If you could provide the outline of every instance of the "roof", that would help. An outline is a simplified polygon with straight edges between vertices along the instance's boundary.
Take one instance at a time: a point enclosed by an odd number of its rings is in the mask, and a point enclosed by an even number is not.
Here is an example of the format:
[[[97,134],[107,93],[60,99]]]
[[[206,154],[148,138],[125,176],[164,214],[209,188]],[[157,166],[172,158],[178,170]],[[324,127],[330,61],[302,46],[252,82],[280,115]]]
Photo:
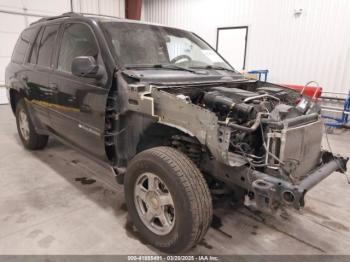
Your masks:
[[[82,18],[89,19],[89,18],[96,21],[106,22],[110,21],[134,23],[142,24],[146,24],[165,27],[170,27],[172,26],[160,25],[162,24],[151,23],[143,21],[134,20],[121,18],[113,16],[106,15],[102,15],[87,13],[86,13],[67,12],[57,16],[47,17],[42,18],[30,24],[31,25],[33,25],[46,22],[64,18]]]
[[[90,17],[94,19],[95,20],[103,20],[100,18],[105,17],[109,17],[109,19],[118,19],[118,18],[110,16],[103,16],[91,14],[78,13],[72,12],[66,12],[68,13],[64,13],[61,15],[49,17],[45,17],[38,20],[30,24],[31,25],[51,21],[58,19],[67,18],[86,18]]]

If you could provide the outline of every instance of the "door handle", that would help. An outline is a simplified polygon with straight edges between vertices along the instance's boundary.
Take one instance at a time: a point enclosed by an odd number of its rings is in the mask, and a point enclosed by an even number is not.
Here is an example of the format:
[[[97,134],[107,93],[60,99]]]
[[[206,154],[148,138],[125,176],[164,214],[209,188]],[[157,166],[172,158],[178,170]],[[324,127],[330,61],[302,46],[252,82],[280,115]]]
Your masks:
[[[80,111],[86,113],[90,113],[92,111],[90,106],[85,104],[83,104],[82,106],[81,104]]]
[[[26,75],[21,75],[21,77],[20,77],[22,81],[27,82],[28,80],[28,76]]]
[[[55,83],[49,83],[49,87],[52,91],[57,92],[58,90],[58,85]]]

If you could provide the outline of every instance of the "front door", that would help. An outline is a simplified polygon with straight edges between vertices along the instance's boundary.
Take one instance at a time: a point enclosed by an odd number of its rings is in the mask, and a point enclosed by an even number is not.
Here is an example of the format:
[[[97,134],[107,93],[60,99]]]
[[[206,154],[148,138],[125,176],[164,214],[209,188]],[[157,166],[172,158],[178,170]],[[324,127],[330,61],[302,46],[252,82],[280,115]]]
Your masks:
[[[99,65],[103,66],[100,50],[92,30],[87,24],[81,23],[68,23],[64,25],[59,52],[58,51],[57,65],[49,79],[49,84],[56,89],[55,104],[49,112],[51,119],[54,133],[76,146],[99,158],[104,158],[105,154],[104,141],[105,113],[106,100],[109,90],[102,85],[103,80],[99,80],[92,78],[79,77],[72,74],[71,69],[72,62],[75,57],[82,56],[93,56]]]

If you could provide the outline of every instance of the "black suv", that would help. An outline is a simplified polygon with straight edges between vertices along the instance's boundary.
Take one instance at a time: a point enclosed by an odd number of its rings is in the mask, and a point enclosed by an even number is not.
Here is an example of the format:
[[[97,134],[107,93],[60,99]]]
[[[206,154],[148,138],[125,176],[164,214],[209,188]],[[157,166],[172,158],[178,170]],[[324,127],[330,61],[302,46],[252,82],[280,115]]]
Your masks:
[[[316,102],[281,86],[246,78],[231,67],[218,53],[199,37],[193,33],[173,28],[125,20],[86,16],[74,13],[67,13],[60,16],[42,19],[32,24],[22,32],[16,44],[11,61],[6,70],[6,84],[12,109],[16,116],[18,132],[25,147],[32,150],[44,149],[50,135],[85,153],[112,169],[117,181],[124,184],[127,207],[133,222],[143,238],[159,249],[166,252],[182,252],[189,249],[203,238],[211,222],[212,214],[212,199],[229,199],[243,203],[249,197],[258,209],[267,212],[274,212],[281,207],[303,208],[305,193],[320,181],[335,171],[345,172],[347,159],[321,149],[322,125],[319,115],[320,108]]]

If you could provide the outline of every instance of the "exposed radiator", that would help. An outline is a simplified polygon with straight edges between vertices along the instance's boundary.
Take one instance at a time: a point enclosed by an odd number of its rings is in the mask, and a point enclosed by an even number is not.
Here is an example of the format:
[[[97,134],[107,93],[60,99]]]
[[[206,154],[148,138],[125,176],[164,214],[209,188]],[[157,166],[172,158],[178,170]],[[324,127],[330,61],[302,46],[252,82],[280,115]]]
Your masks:
[[[272,132],[268,133],[267,148],[273,155],[277,156],[282,163],[280,162],[270,155],[267,155],[267,162],[270,168],[276,169],[281,167],[283,164],[283,170],[293,179],[298,180],[301,178],[318,165],[320,160],[322,137],[322,129],[323,127],[322,120],[317,120],[317,121],[295,127],[286,127],[280,130],[275,130]]]

